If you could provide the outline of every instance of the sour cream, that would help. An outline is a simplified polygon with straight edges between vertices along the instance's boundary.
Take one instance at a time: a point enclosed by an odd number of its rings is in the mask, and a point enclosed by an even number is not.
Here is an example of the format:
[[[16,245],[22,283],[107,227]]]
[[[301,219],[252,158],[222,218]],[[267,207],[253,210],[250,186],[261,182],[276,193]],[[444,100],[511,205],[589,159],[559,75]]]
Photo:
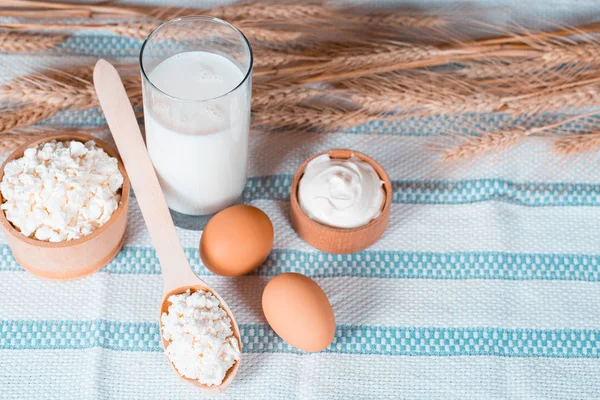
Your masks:
[[[310,218],[320,223],[337,228],[356,228],[367,224],[379,216],[385,199],[385,193],[383,187],[383,182],[373,167],[369,164],[355,157],[347,159],[331,159],[329,155],[325,154],[315,158],[309,162],[299,183],[298,194],[298,200],[301,208]]]

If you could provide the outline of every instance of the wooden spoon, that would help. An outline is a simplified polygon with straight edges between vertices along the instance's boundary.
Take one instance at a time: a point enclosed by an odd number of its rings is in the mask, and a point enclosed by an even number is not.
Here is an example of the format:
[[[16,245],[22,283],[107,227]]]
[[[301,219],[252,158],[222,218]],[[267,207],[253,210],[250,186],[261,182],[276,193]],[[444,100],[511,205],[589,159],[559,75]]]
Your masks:
[[[203,281],[195,275],[179,242],[174,225],[152,164],[147,151],[132,107],[117,70],[108,62],[101,59],[96,64],[93,76],[96,93],[128,174],[139,205],[161,265],[164,283],[164,290],[161,305],[161,316],[169,307],[168,297],[174,294],[180,294],[191,288],[192,292],[199,290],[211,292],[220,302],[220,306],[226,311],[231,321],[234,334],[241,348],[240,332],[231,311],[221,297]],[[169,360],[173,368],[179,377],[192,384],[203,393],[220,393],[229,386],[235,377],[240,363],[239,359],[229,370],[220,386],[206,386],[197,381],[183,377]],[[168,344],[163,338],[163,346],[165,350]]]

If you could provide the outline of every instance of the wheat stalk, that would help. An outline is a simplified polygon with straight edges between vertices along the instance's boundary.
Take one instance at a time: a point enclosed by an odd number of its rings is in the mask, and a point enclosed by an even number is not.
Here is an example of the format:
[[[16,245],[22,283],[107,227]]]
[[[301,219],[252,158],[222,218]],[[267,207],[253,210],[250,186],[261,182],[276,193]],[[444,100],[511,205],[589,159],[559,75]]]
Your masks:
[[[565,155],[597,149],[600,145],[600,131],[596,131],[588,133],[571,135],[559,139],[554,143],[553,150],[556,153]]]
[[[281,5],[275,2],[262,4],[254,2],[244,2],[237,4],[214,8],[206,13],[228,21],[250,20],[259,23],[278,21],[288,21],[303,22],[313,18],[324,18],[328,12],[328,8],[319,3],[307,4],[301,4],[295,3]]]
[[[282,85],[256,84],[252,103],[256,107],[272,110],[289,107],[313,99],[347,100],[359,107],[361,112],[371,115],[385,114],[398,111],[405,113],[424,115],[476,112],[492,112],[504,106],[503,98],[491,93],[484,92],[457,80],[433,73],[401,75],[396,74],[376,75],[342,82],[333,89],[320,89],[290,84]]]
[[[274,30],[261,27],[245,26],[239,26],[243,33],[252,41],[258,41],[275,43],[282,42],[290,42],[296,40],[302,36],[303,32],[293,31]],[[107,29],[119,35],[139,39],[144,39],[157,27],[163,22],[160,20],[141,20],[139,21],[129,21],[113,25],[107,25]],[[173,32],[170,38],[184,40],[190,38],[186,30],[181,32]]]
[[[294,31],[274,30],[260,27],[242,26],[241,25],[240,29],[249,40],[254,41],[266,42],[275,43],[280,43],[293,42],[306,34],[298,31]]]
[[[7,109],[0,113],[0,134],[7,132],[19,127],[22,127],[31,125],[47,119],[54,115],[60,108],[55,105],[47,103],[41,103],[34,105],[28,105],[21,108],[10,110],[12,109]]]
[[[600,83],[592,81],[589,85],[582,82],[576,82],[578,85],[566,85],[561,88],[551,88],[533,93],[533,94],[514,97],[505,98],[505,109],[510,112],[516,114],[528,114],[543,111],[555,111],[582,108],[583,107],[596,107],[600,106]]]
[[[467,67],[460,69],[456,71],[457,75],[470,79],[479,80],[495,78],[522,77],[539,74],[547,71],[542,63],[538,60],[529,60],[505,64],[495,63],[480,63],[472,64]]]
[[[84,13],[88,16],[101,16],[106,18],[115,16],[127,18],[140,17],[144,15],[130,7],[115,6],[96,4],[77,4],[47,1],[21,0],[0,0],[0,6],[9,7],[14,7],[16,12],[20,12],[22,14],[14,16],[24,17],[22,13],[28,11],[37,12],[45,12],[54,11],[57,17],[69,17],[72,13],[77,12],[79,16],[83,16],[78,13]],[[60,15],[59,12],[64,12],[65,14]]]
[[[98,105],[97,99],[91,78],[92,67],[86,66],[62,71],[50,71],[46,74],[40,73],[17,78],[0,87],[0,101],[6,102],[29,103],[42,103],[52,105],[60,109],[72,108],[77,109],[90,108]],[[137,97],[141,96],[140,78],[136,76],[124,76],[123,81],[130,96]],[[73,71],[77,71],[81,76],[73,75]]]
[[[119,35],[139,39],[144,39],[157,27],[162,23],[158,20],[142,20],[140,21],[129,21],[122,23],[108,26],[109,30]]]
[[[17,78],[0,87],[0,101],[11,105],[0,116],[0,133],[10,131],[15,128],[33,125],[54,115],[59,111],[65,109],[82,109],[95,107],[99,105],[92,82],[93,66],[84,66],[57,70],[53,70]],[[140,107],[142,103],[140,76],[123,76],[123,81],[134,107]]]
[[[21,128],[16,128],[7,133],[0,135],[0,154],[8,152],[25,143],[41,137],[59,132],[65,134],[75,134],[77,133],[92,134],[99,131],[106,130],[105,126],[89,129],[66,128],[54,126],[41,125]]]
[[[558,38],[571,37],[574,35],[583,35],[594,34],[600,32],[600,21],[582,25],[575,28],[563,28],[552,31],[544,32],[528,32],[523,34],[511,33],[507,36],[497,37],[489,39],[484,39],[476,40],[475,42],[481,45],[492,45],[517,43],[529,43],[547,40],[555,40]]]
[[[274,3],[243,3],[202,11],[234,22],[253,42],[255,48],[254,125],[269,127],[291,127],[303,129],[337,129],[378,119],[382,114],[391,119],[411,115],[506,111],[516,114],[530,114],[542,111],[599,105],[600,80],[582,81],[583,74],[575,73],[573,65],[591,69],[600,64],[599,45],[591,38],[571,29],[569,37],[561,30],[549,35],[517,35],[511,39],[437,43],[433,40],[419,40],[419,44],[407,44],[377,38],[378,34],[397,39],[400,27],[439,29],[448,21],[443,18],[429,15],[407,15],[348,8],[336,8],[327,4],[279,4]],[[8,103],[0,120],[2,132],[41,121],[59,110],[90,108],[98,105],[92,83],[92,70],[90,66],[78,69],[50,71],[14,80],[0,87],[0,101]],[[12,31],[0,36],[0,50],[3,43],[18,43],[17,35],[39,35],[40,43],[26,44],[43,50],[42,36],[56,41],[52,48],[65,39],[64,30],[89,29],[107,29],[119,35],[142,39],[167,18],[191,13],[189,9],[134,7],[127,8],[49,3],[47,8],[35,1],[27,4],[27,13],[47,9],[80,15],[115,15],[132,19],[108,23],[58,23],[5,22],[0,25]],[[517,128],[470,138],[444,155],[445,160],[460,159],[498,148],[508,147],[541,130]],[[125,76],[124,81],[132,102],[139,107],[142,101],[139,76]],[[421,68],[442,65],[453,62],[468,62],[466,69],[440,72],[415,72]],[[29,29],[59,31],[54,36],[28,33]],[[187,39],[190,33],[184,30],[174,35],[172,39]],[[586,32],[599,31],[599,26],[584,28]],[[334,107],[333,100],[340,99],[342,103]],[[341,31],[335,35],[321,35],[333,31]],[[305,83],[319,83],[316,88]],[[583,140],[571,135],[572,141]]]
[[[4,17],[33,18],[41,17],[56,18],[92,18],[96,17],[107,18],[153,18],[166,20],[188,15],[206,14],[237,23],[242,21],[246,24],[260,25],[278,23],[293,23],[306,25],[311,20],[331,23],[337,21],[350,23],[361,26],[392,28],[402,27],[425,28],[441,27],[447,22],[442,18],[425,14],[402,15],[395,12],[381,12],[369,13],[357,12],[352,8],[332,7],[322,2],[314,2],[310,4],[291,3],[283,4],[276,2],[267,3],[243,2],[214,8],[207,10],[170,7],[124,6],[117,7],[98,4],[70,4],[51,2],[8,0],[0,0],[0,6],[5,5],[10,7],[1,12]]]
[[[252,101],[252,107],[255,109],[273,109],[289,107],[289,106],[301,103],[311,98],[325,95],[330,92],[315,88],[291,86],[287,85],[282,87],[275,85],[258,85],[255,84]]]
[[[0,52],[14,53],[29,52],[48,50],[54,48],[66,40],[67,36],[65,35],[49,35],[32,33],[12,32],[0,32]]]
[[[21,145],[40,136],[40,135],[34,133],[16,132],[13,134],[5,134],[0,137],[0,154],[5,154],[15,149]]]
[[[448,22],[447,20],[438,16],[418,15],[405,15],[394,13],[375,13],[373,14],[358,14],[342,16],[341,19],[356,25],[371,28],[396,29],[401,27],[404,28],[425,28],[430,29],[444,27]]]
[[[413,111],[419,114],[440,114],[478,112],[491,112],[502,108],[504,104],[502,97],[448,75],[430,72],[422,72],[418,73],[397,73],[367,76],[341,82],[336,87],[350,90],[352,99],[371,112],[387,112],[394,111],[400,106],[403,111]]]
[[[374,45],[357,54],[352,51],[348,51],[344,54],[331,57],[329,61],[310,63],[292,67],[282,68],[273,72],[280,76],[285,75],[309,76],[301,80],[304,82],[326,82],[333,79],[339,79],[375,73],[381,73],[401,69],[400,64],[407,68],[411,65],[427,60],[438,59],[435,63],[439,64],[444,56],[450,53],[431,45],[414,46],[383,43],[378,45]],[[265,71],[258,76],[269,75],[269,71]]]
[[[40,10],[14,9],[16,10],[0,10],[0,17],[28,18],[35,19],[49,19],[53,18],[57,19],[72,18],[91,18],[93,14],[90,10],[82,9],[68,9],[54,10],[50,9]]]
[[[540,58],[544,61],[553,66],[565,63],[579,63],[593,65],[598,65],[600,62],[600,45],[595,42],[590,42],[586,43],[580,43],[568,45],[550,45],[543,48],[543,52]]]
[[[379,74],[396,71],[436,66],[467,60],[479,59],[493,56],[497,57],[502,56],[510,57],[523,56],[523,54],[530,54],[531,50],[507,48],[488,48],[460,46],[451,46],[444,48],[431,45],[408,45],[384,42],[377,44],[372,44],[367,52],[344,54],[334,57],[329,61],[321,63],[303,65],[276,70],[277,75],[286,75],[294,74],[299,76],[297,80],[304,83],[319,82],[331,82],[368,75]],[[267,71],[261,75],[268,75]],[[303,75],[308,77],[299,77]]]
[[[254,58],[253,62],[254,68],[265,69],[275,69],[287,65],[302,62],[314,62],[322,60],[322,58],[300,54],[290,53],[261,48],[254,49]]]
[[[347,112],[342,110],[329,108],[319,108],[319,109],[301,106],[283,108],[269,112],[261,112],[253,113],[253,125],[257,127],[293,128],[300,129],[325,129],[329,130],[363,124],[379,118],[367,115],[357,112]]]
[[[508,148],[518,143],[523,138],[532,133],[522,128],[516,128],[510,130],[502,131],[498,131],[487,133],[482,136],[475,137],[468,139],[460,145],[445,151],[442,155],[442,161],[447,162],[471,158],[477,155],[494,150],[499,150]]]
[[[95,102],[95,92],[92,86],[77,87],[57,82],[53,83],[35,82],[29,82],[16,80],[0,87],[0,101],[10,102],[29,103],[43,102],[54,106],[60,109],[71,107],[76,108],[84,108]]]
[[[441,159],[445,162],[467,159],[487,152],[506,149],[515,145],[520,142],[523,138],[544,132],[547,132],[574,121],[592,116],[597,112],[590,112],[572,117],[553,124],[527,129],[519,127],[507,130],[496,131],[488,132],[481,136],[473,137],[468,139],[459,145],[445,151],[442,155]]]
[[[589,43],[579,43],[575,45],[548,45],[539,50],[539,53],[532,53],[532,57],[526,59],[507,63],[503,62],[492,62],[476,63],[457,71],[458,74],[471,79],[485,79],[523,76],[542,75],[550,73],[556,74],[560,72],[553,68],[559,67],[564,68],[564,64],[571,64],[571,66],[577,66],[581,69],[600,64],[600,44],[591,42]]]

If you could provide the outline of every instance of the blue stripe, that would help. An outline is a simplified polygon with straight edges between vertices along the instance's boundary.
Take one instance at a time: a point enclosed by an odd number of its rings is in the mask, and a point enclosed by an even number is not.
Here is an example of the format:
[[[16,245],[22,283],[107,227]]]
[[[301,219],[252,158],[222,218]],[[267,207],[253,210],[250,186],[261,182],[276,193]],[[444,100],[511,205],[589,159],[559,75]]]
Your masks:
[[[314,277],[353,277],[399,279],[437,279],[460,280],[476,279],[525,281],[532,280],[558,280],[600,282],[600,255],[564,254],[542,254],[479,252],[463,252],[445,253],[389,251],[364,251],[360,253],[340,255],[285,249],[274,249],[264,264],[250,275],[273,276],[286,272],[295,272]],[[114,274],[144,274],[151,275],[160,274],[160,268],[154,248],[125,246],[115,259],[101,271],[105,273]],[[0,271],[23,271],[12,255],[8,246],[4,245],[0,247]],[[201,263],[197,248],[186,248],[185,252],[195,273],[201,276],[212,275]]]
[[[87,33],[72,36],[64,42],[57,46],[57,50],[61,51],[70,55],[89,56],[93,56],[98,57],[102,56],[111,57],[130,57],[136,60],[128,60],[132,62],[137,61],[142,44],[141,40],[118,35],[94,34]]]
[[[465,204],[488,201],[501,201],[526,206],[600,206],[600,184],[580,183],[568,183],[516,182],[500,179],[472,179],[474,180],[446,181],[401,180],[393,181],[393,202],[400,204]],[[249,201],[262,199],[277,200],[289,200],[292,175],[283,175],[277,175],[249,178],[245,193],[245,200]]]
[[[324,351],[330,353],[405,356],[487,356],[520,357],[584,358],[600,358],[600,330],[572,329],[527,329],[479,328],[403,327],[338,325],[333,343]],[[25,321],[5,320],[0,322],[0,349],[19,350],[54,349],[82,349],[98,347],[119,351],[161,352],[159,328],[156,322],[124,322],[100,320],[86,321]],[[249,353],[303,353],[283,342],[267,325],[259,324],[240,325],[244,352]]]

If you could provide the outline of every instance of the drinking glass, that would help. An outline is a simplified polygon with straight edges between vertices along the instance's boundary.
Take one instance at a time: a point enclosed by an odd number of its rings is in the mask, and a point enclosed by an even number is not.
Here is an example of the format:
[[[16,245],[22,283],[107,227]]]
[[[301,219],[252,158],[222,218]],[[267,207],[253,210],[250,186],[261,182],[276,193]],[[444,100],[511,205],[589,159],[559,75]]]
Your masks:
[[[140,53],[146,140],[148,151],[176,225],[190,229],[202,229],[212,214],[240,201],[246,184],[247,170],[253,57],[251,47],[246,37],[234,26],[220,19],[204,16],[193,16],[174,19],[156,28],[145,40]]]

